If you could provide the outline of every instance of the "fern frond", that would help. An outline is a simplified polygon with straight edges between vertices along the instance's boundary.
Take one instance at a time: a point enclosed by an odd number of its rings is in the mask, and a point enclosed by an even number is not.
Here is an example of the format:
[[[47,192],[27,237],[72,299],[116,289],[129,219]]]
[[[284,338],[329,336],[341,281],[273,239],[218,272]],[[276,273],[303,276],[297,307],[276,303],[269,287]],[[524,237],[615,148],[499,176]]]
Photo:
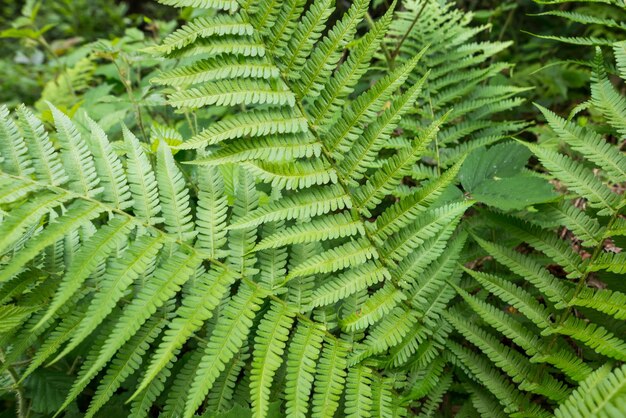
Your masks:
[[[544,165],[560,179],[567,187],[585,197],[591,206],[603,209],[604,213],[612,213],[616,210],[619,201],[618,197],[595,176],[592,171],[581,164],[569,158],[562,154],[531,144],[525,144],[541,161]]]
[[[626,30],[626,26],[612,19],[603,18],[573,11],[552,10],[537,14],[537,16],[555,16],[563,18],[575,22],[587,25],[593,25],[591,24],[601,25],[607,27],[616,28]]]
[[[600,135],[591,130],[578,126],[571,122],[569,122],[546,109],[538,105],[536,105],[546,118],[551,128],[558,134],[560,138],[574,149],[601,167],[617,182],[626,180],[626,157]]]
[[[580,239],[585,246],[594,247],[600,244],[604,237],[605,229],[596,218],[588,215],[580,209],[568,202],[561,202],[561,203],[549,205],[545,207],[544,211],[546,219],[550,219],[550,224],[543,222],[539,219],[531,221],[545,227],[549,227],[555,223],[566,227],[573,232],[576,237]]]
[[[181,88],[203,83],[233,78],[259,78],[268,80],[278,78],[279,74],[279,69],[264,59],[257,57],[251,57],[243,61],[234,56],[225,55],[201,60],[187,66],[178,67],[171,70],[162,72],[155,76],[150,81],[157,84]]]
[[[358,312],[345,317],[341,322],[342,328],[349,332],[364,329],[371,325],[376,323],[386,315],[402,301],[407,298],[404,294],[390,285],[386,285],[372,295],[368,297],[366,301],[362,304]]]
[[[363,133],[344,156],[338,167],[345,177],[350,178],[352,185],[358,185],[358,181],[363,178],[364,174],[368,167],[372,164],[380,149],[383,143],[387,142],[396,126],[401,116],[410,110],[413,106],[418,94],[419,94],[425,78],[414,85],[405,93],[391,103],[389,108],[373,123],[367,127]]]
[[[280,85],[276,86],[271,82],[241,78],[235,78],[222,81],[218,83],[206,83],[199,87],[196,87],[172,94],[169,99],[169,103],[173,106],[179,108],[198,108],[209,105],[226,106],[243,105],[241,104],[252,105],[289,106],[293,107],[295,103],[295,98],[292,92]]]
[[[405,337],[415,325],[417,321],[417,313],[404,306],[397,306],[373,327],[365,341],[361,352],[357,352],[350,358],[350,363],[354,364],[372,355],[384,352],[388,349],[401,343]]]
[[[104,342],[93,356],[93,360],[83,366],[69,396],[65,403],[64,408],[106,364],[115,354],[145,323],[156,310],[172,297],[197,269],[199,261],[194,255],[187,255],[177,251],[155,270],[151,281],[146,283],[146,286],[141,289],[128,307],[123,312],[115,322],[114,326]]]
[[[316,216],[325,214],[331,211],[336,211],[349,207],[350,201],[344,191],[340,187],[333,185],[329,185],[324,187],[301,191],[291,196],[287,196],[258,209],[242,218],[234,221],[230,228],[234,229],[260,225],[262,223],[270,221],[297,219],[306,219]]]
[[[311,298],[310,305],[307,310],[320,306],[332,304],[368,287],[380,282],[390,277],[386,268],[375,262],[371,261],[354,268],[348,270],[330,278],[313,291]]]
[[[257,271],[255,267],[256,260],[256,256],[253,251],[257,237],[257,232],[256,228],[250,226],[245,228],[231,229],[228,236],[228,244],[229,252],[227,262],[235,271],[245,276],[253,276]],[[259,197],[254,178],[244,169],[241,166],[236,172],[236,182],[233,183],[233,193],[235,197],[233,211],[233,218],[236,219],[244,217],[254,211],[259,206]]]
[[[320,155],[321,151],[320,145],[314,142],[311,136],[303,134],[296,134],[294,135],[252,139],[230,143],[219,149],[211,152],[205,157],[200,158],[189,163],[201,165],[220,165],[228,163],[234,163],[255,160],[261,160],[273,162],[289,161],[299,158],[309,158]]]
[[[358,206],[366,214],[381,202],[384,196],[392,191],[399,183],[402,177],[408,174],[408,170],[421,156],[423,149],[435,138],[443,119],[434,123],[426,129],[420,137],[416,139],[411,148],[402,150],[396,155],[384,162],[382,167],[373,174],[364,185],[359,188],[354,194],[354,199]]]
[[[4,252],[17,244],[25,232],[34,225],[38,224],[43,217],[54,208],[63,204],[71,199],[71,195],[67,193],[41,192],[38,197],[18,208],[5,217],[0,227],[0,252]]]
[[[619,320],[626,319],[626,294],[616,291],[612,291],[608,289],[601,289],[583,288],[572,298],[570,299],[569,304],[573,306],[587,307],[595,309],[606,314],[614,317]]]
[[[371,417],[373,408],[372,393],[372,371],[367,367],[362,365],[354,366],[349,369],[346,381],[345,395],[346,399],[345,412],[345,417]]]
[[[140,367],[147,350],[152,342],[156,339],[165,325],[163,318],[152,318],[126,343],[112,361],[105,375],[101,380],[96,391],[96,393],[91,401],[85,417],[93,417],[104,405],[112,396],[126,379]]]
[[[57,185],[61,185],[68,181],[68,177],[59,157],[51,141],[40,120],[35,117],[32,112],[22,105],[15,110],[18,116],[18,125],[22,132],[34,169],[35,179],[48,184]]]
[[[342,154],[348,151],[356,140],[364,130],[364,127],[376,118],[383,105],[400,86],[406,81],[421,56],[419,55],[398,69],[380,79],[367,91],[357,97],[342,113],[342,117],[329,128],[326,132],[322,132],[322,138],[328,148],[337,159],[342,158]]]
[[[358,0],[352,4],[350,8],[328,33],[316,47],[304,65],[301,71],[302,75],[294,85],[294,90],[298,92],[300,97],[306,97],[310,99],[317,97],[341,57],[344,48],[354,37],[358,24],[363,18],[368,9],[369,3],[367,0]]]
[[[451,224],[456,224],[462,215],[472,203],[461,202],[459,203],[454,203],[428,211],[418,218],[411,224],[387,238],[385,242],[382,246],[382,251],[384,255],[396,261],[400,261],[417,247],[425,242],[426,240],[435,236],[444,229]]]
[[[193,384],[189,389],[183,417],[189,418],[193,416],[219,375],[225,368],[226,363],[231,360],[244,342],[250,330],[255,313],[259,308],[264,292],[258,288],[250,289],[247,285],[243,285],[238,292],[230,301],[225,308],[217,325],[212,334],[213,338],[209,342],[204,351],[200,366],[195,375]]]
[[[337,182],[337,175],[334,169],[330,168],[317,158],[309,161],[303,160],[286,163],[278,163],[262,161],[258,161],[246,163],[246,167],[253,173],[266,183],[270,183],[274,188],[279,189],[295,190]]]
[[[199,184],[200,189],[198,195],[196,214],[197,236],[197,247],[208,254],[212,258],[221,258],[223,252],[223,248],[227,241],[227,231],[225,226],[227,214],[227,198],[225,194],[223,180],[219,173],[218,168],[210,167],[200,167],[198,170]]]
[[[597,257],[589,267],[590,270],[593,271],[605,270],[619,274],[623,274],[626,273],[626,253],[613,254],[611,253],[604,253]]]
[[[99,182],[93,158],[85,142],[70,119],[58,109],[50,104],[49,105],[53,115],[57,132],[57,139],[61,146],[61,158],[65,169],[69,178],[69,188],[77,193],[91,197],[95,197],[102,192],[102,188],[97,187]]]
[[[312,274],[325,273],[331,273],[343,269],[356,266],[363,264],[369,260],[379,258],[376,250],[369,242],[363,239],[354,241],[350,241],[342,245],[323,252],[296,266],[288,273],[287,280]]]
[[[319,361],[317,365],[317,370],[315,378],[314,392],[312,398],[312,416],[322,418],[330,418],[334,416],[339,406],[339,400],[344,388],[346,378],[347,358],[347,350],[342,340],[325,340]]]
[[[248,353],[248,346],[243,346],[227,366],[215,383],[207,396],[207,405],[206,409],[209,411],[226,411],[235,403],[234,396],[237,382],[242,370],[250,356]],[[182,400],[177,403],[180,407],[180,415],[183,411],[185,399],[185,395],[189,387],[193,382],[193,378],[201,360],[202,351],[198,350],[200,356],[189,360],[194,367],[194,373],[189,375],[186,379],[188,383],[186,387],[181,387]]]
[[[47,247],[53,244],[62,237],[86,224],[98,216],[103,212],[103,208],[99,205],[95,203],[83,201],[77,201],[69,205],[67,211],[53,222],[38,235],[27,242],[24,248],[13,257],[10,264],[6,265],[0,272],[0,282],[6,281],[10,279],[22,269],[26,263],[30,261],[39,254]]]
[[[498,342],[496,338],[483,330],[478,326],[465,319],[459,312],[448,311],[445,315],[460,333],[479,348],[492,362],[510,376],[514,382],[518,384],[520,389],[543,395],[553,400],[558,401],[566,398],[569,392],[563,384],[551,376],[544,373],[539,382],[533,378],[537,375],[537,367],[531,364],[526,357]]]
[[[180,308],[175,312],[175,318],[171,320],[158,347],[155,352],[150,363],[143,376],[142,380],[131,399],[145,389],[148,385],[175,356],[183,345],[212,315],[212,311],[219,303],[226,289],[234,279],[232,273],[217,268],[207,273],[203,274],[195,280],[189,293],[182,299]]]
[[[375,223],[376,227],[375,232],[376,237],[383,240],[393,233],[398,232],[401,228],[405,227],[415,220],[418,216],[426,210],[427,206],[433,203],[455,179],[462,165],[462,160],[455,165],[447,170],[439,177],[416,190],[410,195],[392,205],[388,208],[377,218]]]
[[[24,140],[21,135],[15,122],[6,106],[2,105],[0,108],[0,147],[2,147],[2,153],[3,159],[1,163],[3,171],[10,174],[26,177],[33,173],[34,169],[32,166],[32,162],[28,154],[28,149]]]
[[[56,358],[61,358],[82,343],[110,313],[131,284],[143,273],[150,270],[152,265],[156,262],[157,254],[163,245],[163,239],[159,237],[152,237],[144,235],[128,245],[126,249],[116,258],[110,260],[108,270],[100,279],[100,285],[92,299],[85,315],[74,331],[71,340],[65,348]]]
[[[510,415],[517,412],[522,412],[527,416],[549,416],[546,412],[541,410],[539,406],[531,406],[528,397],[519,392],[514,386],[509,383],[492,367],[484,357],[476,354],[452,341],[448,343],[450,350],[467,370],[475,376],[477,380],[483,384],[491,393],[495,395],[502,406],[504,406],[504,412]]]
[[[159,200],[157,180],[149,160],[139,141],[125,126],[123,129],[124,139],[127,155],[126,165],[128,181],[133,201],[133,208],[137,216],[144,219],[148,224],[153,225],[158,223],[162,220],[159,216],[161,209]]]
[[[177,7],[194,7],[210,9],[220,9],[228,11],[236,11],[238,8],[238,2],[235,0],[156,0],[162,4]]]
[[[270,388],[276,371],[280,366],[283,360],[282,356],[284,352],[295,312],[291,311],[286,304],[272,304],[271,308],[264,316],[260,323],[256,334],[250,381],[251,399],[253,411],[253,416],[261,418],[266,416],[269,406]]]
[[[177,147],[180,149],[194,149],[216,144],[225,140],[247,137],[258,137],[276,134],[293,134],[306,132],[307,127],[306,120],[302,118],[286,112],[267,110],[260,110],[240,114],[214,124],[189,140]]]
[[[316,368],[316,362],[320,355],[322,349],[323,333],[321,328],[304,323],[299,323],[296,330],[293,338],[289,345],[286,364],[287,366],[285,389],[286,409],[287,414],[296,418],[303,418],[307,416],[308,406]]]
[[[563,349],[551,350],[548,345],[531,330],[527,328],[521,323],[514,319],[514,317],[466,292],[462,289],[457,288],[459,294],[485,322],[509,338],[524,350],[531,358],[532,362],[545,362],[550,363],[576,381],[584,380],[593,370],[570,351]],[[505,293],[499,293],[501,288],[488,287],[490,282],[483,276],[479,275],[477,280],[494,294],[505,297]],[[519,309],[524,305],[514,305],[515,300],[509,299],[513,306]]]
[[[251,25],[244,23],[239,15],[217,15],[211,18],[205,17],[196,18],[166,37],[161,44],[157,47],[159,51],[168,54],[175,50],[183,48],[188,45],[192,44],[198,38],[207,38],[213,36],[244,35],[253,35],[253,29]]]
[[[535,324],[541,328],[547,328],[550,326],[549,313],[527,292],[513,283],[504,280],[496,276],[471,270],[465,269],[465,271],[491,292],[519,310]]]
[[[609,124],[621,135],[626,135],[626,98],[619,94],[609,80],[604,67],[604,59],[601,51],[598,47],[596,50],[596,57],[594,61],[594,70],[592,78],[591,91],[592,95],[591,100],[593,106],[601,112]],[[626,161],[626,158],[621,153],[622,161]]]
[[[626,52],[625,47],[626,43],[622,41],[620,42],[615,42],[613,45],[613,51],[615,56],[617,68],[618,68],[621,79],[626,79]]]
[[[327,20],[330,16],[334,9],[332,0],[324,0],[319,2],[312,4],[300,21],[284,51],[282,62],[284,63],[282,70],[287,76],[287,78],[298,78],[302,68],[314,45],[319,38]]]
[[[376,22],[374,26],[363,38],[349,55],[346,61],[341,65],[332,78],[328,80],[322,91],[322,93],[310,107],[311,123],[314,126],[321,126],[322,130],[326,130],[336,118],[332,116],[337,113],[341,106],[345,103],[345,99],[353,90],[355,85],[367,69],[367,65],[380,44],[385,33],[392,20],[392,8],[387,13]]]
[[[626,400],[626,366],[618,367],[611,371],[609,365],[605,365],[597,370],[583,382],[565,402],[563,402],[555,412],[556,418],[564,418],[584,416],[605,417],[614,416],[618,416],[625,411],[624,404]]]
[[[356,235],[357,233],[364,234],[362,223],[358,220],[355,221],[349,213],[342,212],[335,215],[328,216],[292,226],[281,230],[263,239],[255,248],[256,251],[270,248],[274,248],[282,246],[307,242],[318,242],[343,237]]]
[[[618,337],[603,327],[594,323],[588,323],[578,318],[569,317],[564,321],[555,327],[544,329],[541,334],[547,335],[551,335],[556,333],[568,336],[585,344],[599,353],[618,360],[623,361],[626,359],[626,342]]]
[[[86,116],[91,132],[92,140],[87,144],[94,158],[95,168],[102,187],[102,200],[122,210],[126,209],[132,205],[131,195],[127,179],[121,162],[115,153],[107,136],[100,126],[91,119]]]
[[[57,292],[51,302],[45,315],[35,327],[41,326],[57,312],[73,294],[79,290],[83,282],[87,279],[89,275],[93,274],[101,263],[106,260],[110,253],[121,246],[134,226],[129,218],[113,217],[108,224],[100,229],[84,243],[68,267],[65,275],[59,285]]]
[[[550,231],[546,231],[530,225],[526,225],[518,219],[511,217],[507,217],[494,214],[489,214],[490,221],[497,225],[505,225],[509,232],[520,239],[525,241],[550,257],[564,268],[568,274],[568,277],[581,277],[586,273],[580,255],[573,251],[566,241],[560,239]],[[526,270],[529,269],[535,271],[529,276],[535,279],[548,280],[556,290],[559,286],[554,279],[549,279],[549,275],[546,276],[541,267],[531,261],[529,257],[521,257],[515,254],[515,252],[507,249],[502,249],[506,254],[501,257],[507,261],[502,263],[526,264],[526,266],[516,266],[515,268]],[[555,297],[564,294],[563,292],[556,292]],[[550,290],[545,290],[550,297],[552,295]],[[518,272],[513,267],[509,266],[514,272]],[[525,273],[517,273],[524,277]]]
[[[165,230],[170,234],[177,237],[182,242],[187,242],[193,239],[196,234],[193,230],[193,225],[191,213],[189,193],[182,173],[177,166],[171,151],[165,142],[160,142],[157,154],[156,174],[156,178],[159,191],[160,204],[165,225]]]

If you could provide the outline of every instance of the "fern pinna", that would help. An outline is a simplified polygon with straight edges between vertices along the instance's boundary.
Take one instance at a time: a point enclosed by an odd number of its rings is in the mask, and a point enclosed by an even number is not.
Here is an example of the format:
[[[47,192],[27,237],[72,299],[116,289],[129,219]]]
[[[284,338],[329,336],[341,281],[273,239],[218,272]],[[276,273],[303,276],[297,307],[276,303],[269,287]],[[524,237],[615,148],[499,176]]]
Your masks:
[[[408,1],[396,12],[395,4],[376,22],[368,17],[369,1],[354,1],[344,13],[336,13],[333,1],[161,0],[163,4],[193,8],[195,17],[150,51],[174,64],[152,81],[166,87],[170,105],[188,114],[212,110],[202,130],[179,142],[177,133],[155,125],[148,144],[124,128],[122,138],[110,141],[102,129],[85,115],[71,119],[51,105],[55,128],[52,134],[23,106],[16,117],[1,109],[0,142],[2,153],[2,308],[11,321],[2,329],[3,365],[19,385],[39,369],[76,361],[77,376],[58,415],[83,407],[84,416],[97,416],[110,401],[124,404],[129,416],[187,417],[232,414],[299,417],[436,415],[445,396],[455,393],[464,415],[544,416],[553,410],[564,415],[582,403],[589,407],[598,399],[591,394],[610,388],[620,394],[623,372],[580,360],[558,334],[587,342],[590,331],[597,356],[619,360],[622,347],[614,332],[565,319],[555,327],[551,313],[572,311],[570,295],[568,285],[552,277],[534,260],[480,238],[480,230],[470,229],[471,237],[516,274],[527,268],[549,306],[510,280],[463,268],[471,256],[468,233],[457,226],[473,202],[454,185],[466,152],[495,142],[524,127],[519,122],[492,119],[502,110],[518,104],[519,89],[497,84],[492,78],[509,65],[487,62],[507,44],[474,41],[483,28],[469,25],[470,17],[436,1]],[[579,285],[579,305],[621,318],[619,292],[598,296]],[[486,292],[474,292],[475,282],[513,306],[530,320],[518,321],[489,304]],[[473,310],[534,358],[530,358],[467,317]],[[585,267],[553,250],[554,239],[543,247],[524,235],[520,238],[577,271]],[[499,252],[525,258],[519,268],[498,257]],[[18,374],[14,366],[32,349],[32,359]],[[489,226],[508,218],[496,213],[484,216]],[[568,398],[579,380],[581,389]],[[530,234],[523,223],[519,234]]]

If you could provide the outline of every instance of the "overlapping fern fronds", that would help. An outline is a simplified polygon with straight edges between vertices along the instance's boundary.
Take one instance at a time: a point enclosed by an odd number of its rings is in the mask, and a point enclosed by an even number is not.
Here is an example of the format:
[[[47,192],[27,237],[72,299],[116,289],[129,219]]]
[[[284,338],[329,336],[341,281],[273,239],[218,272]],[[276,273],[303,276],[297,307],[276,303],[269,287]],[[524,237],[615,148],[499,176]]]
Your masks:
[[[166,5],[195,8],[195,17],[151,51],[177,65],[152,80],[168,89],[170,106],[187,111],[218,110],[196,135],[167,145],[156,126],[152,144],[143,143],[126,128],[120,141],[112,142],[93,120],[75,123],[54,107],[55,130],[50,133],[25,107],[17,110],[17,119],[4,108],[0,112],[2,255],[0,298],[7,325],[0,333],[4,369],[20,363],[27,351],[35,356],[19,370],[22,381],[37,370],[79,355],[77,377],[60,412],[87,402],[86,416],[95,416],[111,399],[126,402],[131,416],[191,417],[244,409],[257,418],[275,414],[299,417],[435,415],[446,394],[457,393],[467,414],[538,417],[570,411],[575,404],[597,409],[597,393],[606,388],[620,389],[621,369],[596,368],[603,362],[624,361],[626,346],[619,333],[625,295],[615,290],[593,289],[586,284],[624,271],[623,256],[605,251],[605,242],[623,233],[623,197],[616,186],[624,181],[624,157],[620,150],[600,136],[544,111],[555,132],[569,147],[570,155],[530,145],[543,164],[577,199],[586,198],[587,212],[565,199],[547,209],[591,251],[586,259],[553,234],[554,221],[490,213],[484,219],[537,250],[523,254],[474,230],[472,238],[498,263],[496,275],[466,267],[468,233],[457,226],[473,203],[454,185],[466,152],[499,140],[523,126],[515,121],[492,120],[502,111],[520,103],[519,89],[494,83],[493,77],[510,66],[489,61],[507,44],[474,41],[483,27],[470,26],[471,17],[437,1],[409,1],[372,22],[368,17],[369,1],[359,0],[336,12],[334,1],[161,0]],[[623,136],[625,108],[601,69],[597,69],[593,103]],[[567,278],[557,278],[544,267],[546,258],[562,267]],[[570,341],[585,353],[580,359]]]
[[[518,107],[524,101],[519,95],[525,89],[495,81],[495,76],[511,69],[511,64],[495,59],[498,53],[509,47],[510,42],[490,42],[477,40],[481,33],[490,29],[490,25],[472,26],[472,14],[456,9],[454,3],[446,2],[413,0],[404,3],[405,10],[399,11],[385,43],[392,66],[403,64],[422,51],[424,55],[409,78],[414,83],[429,73],[415,113],[404,118],[401,123],[402,128],[414,133],[426,128],[434,120],[447,113],[447,119],[438,136],[436,144],[432,145],[423,164],[447,167],[453,164],[467,152],[496,142],[524,128],[523,122],[508,119],[500,113]],[[416,169],[415,176],[418,180],[428,171]],[[494,117],[500,120],[497,124],[493,122]]]
[[[564,192],[564,199],[547,207],[538,207],[538,213],[514,215],[486,212],[480,222],[487,224],[487,228],[477,228],[475,239],[485,253],[497,263],[497,274],[465,269],[474,283],[457,289],[464,303],[445,314],[457,332],[483,353],[480,367],[461,364],[464,374],[477,381],[494,394],[509,413],[524,416],[529,413],[519,402],[511,403],[518,393],[510,388],[501,388],[508,396],[502,396],[492,389],[494,372],[506,376],[517,384],[517,390],[543,396],[556,407],[556,416],[618,416],[624,413],[623,405],[618,406],[613,399],[622,397],[624,378],[619,367],[609,376],[611,365],[626,361],[626,341],[623,337],[626,295],[623,291],[623,225],[626,203],[623,188],[626,183],[626,155],[623,150],[623,117],[626,113],[626,102],[607,76],[602,55],[598,48],[592,80],[590,106],[606,123],[601,132],[592,124],[583,127],[538,105],[560,145],[558,149],[546,145],[526,144]],[[489,236],[494,231],[503,232],[498,241]]]

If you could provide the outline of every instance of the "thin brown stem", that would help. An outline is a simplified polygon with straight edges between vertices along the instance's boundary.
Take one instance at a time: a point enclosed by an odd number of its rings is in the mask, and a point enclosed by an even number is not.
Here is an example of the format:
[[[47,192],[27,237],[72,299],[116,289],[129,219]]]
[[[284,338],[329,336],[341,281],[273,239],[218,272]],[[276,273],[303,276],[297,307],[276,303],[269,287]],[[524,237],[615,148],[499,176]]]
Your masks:
[[[391,55],[392,65],[391,69],[393,69],[393,64],[395,61],[395,59],[398,55],[403,44],[406,40],[410,34],[417,23],[419,19],[423,13],[426,7],[428,0],[423,0],[422,5],[412,22],[408,29],[403,36],[394,50]]]

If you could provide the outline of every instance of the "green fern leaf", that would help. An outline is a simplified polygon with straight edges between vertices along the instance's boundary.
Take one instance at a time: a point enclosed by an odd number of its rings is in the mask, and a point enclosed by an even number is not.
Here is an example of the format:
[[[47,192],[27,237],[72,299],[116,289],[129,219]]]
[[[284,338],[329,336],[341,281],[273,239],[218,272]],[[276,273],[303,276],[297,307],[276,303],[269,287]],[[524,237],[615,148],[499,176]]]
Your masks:
[[[68,181],[68,178],[59,156],[52,143],[40,120],[35,117],[32,112],[22,105],[17,108],[16,112],[18,116],[18,125],[22,132],[34,168],[36,180],[56,186],[61,185]]]
[[[165,38],[162,43],[157,49],[167,54],[175,50],[183,48],[188,45],[192,44],[198,38],[207,38],[213,36],[244,35],[253,35],[253,29],[251,25],[244,23],[238,15],[218,15],[209,19],[202,17],[193,20]]]
[[[199,367],[194,378],[193,384],[188,391],[184,414],[184,418],[191,418],[198,408],[221,372],[225,369],[227,362],[231,360],[237,350],[242,346],[251,327],[255,312],[260,306],[264,292],[258,288],[250,289],[247,285],[243,285],[235,296],[229,302],[221,316],[222,319],[218,323],[212,334],[213,337],[206,347]]]
[[[34,169],[32,166],[32,162],[28,154],[28,149],[24,140],[21,135],[15,122],[12,118],[8,109],[4,104],[0,108],[0,146],[2,149],[3,160],[1,163],[2,171],[6,173],[16,175],[22,177],[26,177],[33,173]]]
[[[274,248],[282,246],[307,242],[319,242],[364,233],[363,227],[361,221],[355,221],[346,211],[338,214],[316,219],[310,222],[298,224],[284,229],[263,239],[255,248],[256,251],[270,248]]]
[[[236,11],[238,8],[238,2],[235,0],[156,0],[161,4],[178,7],[194,7],[210,9],[220,9],[228,11]]]
[[[269,311],[264,316],[260,323],[256,334],[250,382],[251,397],[253,412],[253,416],[261,418],[266,416],[269,408],[270,389],[275,373],[283,361],[282,357],[293,321],[294,312],[290,311],[287,305],[273,303]]]
[[[50,104],[49,105],[53,115],[57,132],[57,139],[61,146],[61,158],[65,169],[69,178],[69,188],[73,191],[80,194],[91,197],[96,197],[102,192],[102,188],[97,187],[100,183],[96,170],[93,158],[85,142],[70,119],[58,109]]]
[[[350,367],[346,381],[345,395],[346,399],[345,412],[345,417],[371,417],[373,408],[372,403],[372,370],[365,366],[360,365],[358,366]]]
[[[589,376],[569,398],[559,406],[555,413],[556,418],[564,418],[584,416],[593,417],[603,417],[618,416],[626,411],[624,406],[626,401],[626,366],[621,366],[611,371],[609,365],[605,365]]]
[[[115,153],[105,133],[99,125],[91,119],[86,116],[91,130],[92,140],[87,143],[94,158],[95,168],[102,187],[102,198],[103,202],[109,203],[122,210],[126,209],[132,205],[130,191],[127,179],[121,162]]]
[[[137,216],[145,220],[148,224],[153,225],[161,222],[159,215],[161,211],[159,200],[157,180],[149,160],[139,141],[125,126],[123,129],[124,138],[127,154],[127,173],[128,181],[133,201],[133,208]]]
[[[565,156],[556,152],[530,144],[524,144],[540,159],[542,163],[558,177],[569,188],[588,199],[591,206],[601,208],[607,213],[614,213],[618,204],[618,197],[597,178],[589,169]]]
[[[181,306],[176,312],[176,317],[170,322],[161,342],[155,352],[149,366],[146,370],[142,380],[131,399],[142,391],[172,360],[186,341],[212,316],[212,311],[219,303],[227,287],[235,279],[230,272],[221,270],[212,270],[208,273],[205,273],[195,280],[189,294],[181,300]]]
[[[326,340],[321,353],[321,357],[318,363],[312,400],[312,417],[319,418],[329,418],[334,416],[339,406],[339,400],[344,388],[346,377],[346,365],[347,350],[342,340]]]
[[[258,137],[276,134],[289,134],[302,133],[306,132],[307,127],[306,120],[302,118],[283,111],[260,110],[240,114],[213,124],[210,128],[206,129],[177,147],[181,149],[193,149],[216,144],[225,140],[247,137]]]
[[[363,239],[354,241],[350,241],[340,246],[333,248],[313,257],[306,261],[294,267],[287,276],[287,280],[291,280],[295,278],[320,273],[329,273],[346,268],[353,267],[363,264],[369,260],[379,258],[376,250],[369,242]]]
[[[576,150],[601,167],[617,182],[626,180],[626,157],[622,154],[613,146],[605,141],[601,136],[590,130],[576,125],[561,118],[543,107],[536,105],[546,118],[550,126],[559,136],[563,141],[569,144]]]
[[[177,166],[171,151],[165,142],[161,142],[157,153],[156,178],[159,191],[160,203],[166,231],[173,236],[177,236],[179,241],[184,242],[192,241],[196,234],[193,230],[193,225],[189,200],[189,194],[182,173]]]
[[[320,327],[304,323],[299,323],[292,340],[289,345],[288,353],[286,362],[287,368],[285,388],[286,412],[289,416],[296,418],[303,418],[307,416],[308,406],[316,368],[316,362],[320,355],[322,349],[323,331]]]

